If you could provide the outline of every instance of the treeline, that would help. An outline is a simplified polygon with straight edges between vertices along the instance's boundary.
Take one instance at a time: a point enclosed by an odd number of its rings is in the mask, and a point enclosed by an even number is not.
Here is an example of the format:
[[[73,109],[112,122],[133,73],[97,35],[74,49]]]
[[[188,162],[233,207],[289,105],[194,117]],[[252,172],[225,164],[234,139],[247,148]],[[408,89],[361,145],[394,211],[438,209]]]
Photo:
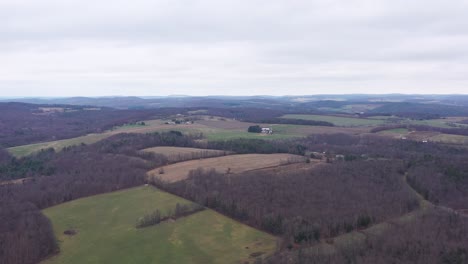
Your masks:
[[[176,220],[179,218],[187,216],[204,210],[204,207],[194,203],[190,204],[182,204],[177,203],[174,209],[170,211],[163,217],[159,209],[155,211],[142,217],[137,221],[136,228],[142,228],[155,225],[168,220]]]
[[[236,139],[221,141],[210,141],[204,146],[205,148],[222,150],[234,152],[238,154],[257,153],[265,154],[278,153],[288,153],[293,154],[304,155],[305,151],[305,147],[303,145],[299,144],[293,140],[273,140],[251,139],[244,139],[240,138]]]
[[[291,247],[295,244],[316,243],[319,239],[331,237],[376,223],[406,213],[418,207],[417,199],[402,179],[402,161],[354,161],[319,166],[307,171],[299,171],[287,168],[281,172],[272,173],[267,171],[229,175],[220,174],[213,170],[207,171],[200,169],[192,171],[187,180],[170,184],[157,183],[155,184],[168,191],[216,210],[245,223],[276,235],[284,236],[284,247]]]
[[[391,125],[389,126],[381,126],[373,128],[370,132],[375,133],[391,129],[405,128],[414,131],[430,131],[442,133],[447,134],[457,135],[468,136],[468,128],[450,128],[436,127],[424,125]]]
[[[407,112],[387,113],[378,112],[376,113],[371,113],[367,112],[359,116],[364,117],[382,116],[386,116],[390,117],[395,116],[395,119],[398,120],[402,118],[416,120],[425,120],[438,119],[442,117],[437,113],[427,113]]]
[[[297,251],[285,251],[279,252],[264,262],[266,264],[323,264],[346,263],[364,264],[387,263],[416,264],[463,264],[468,263],[468,218],[440,210],[434,209],[423,216],[401,225],[394,225],[386,231],[378,236],[368,234],[365,243],[345,243],[337,248],[335,252],[322,252],[317,249],[301,249]]]
[[[450,105],[444,104],[428,104],[424,103],[402,102],[395,102],[393,103],[386,103],[381,106],[368,111],[370,113],[380,113],[391,114],[404,115],[409,118],[412,115],[429,116],[427,117],[436,116],[468,116],[468,108],[463,106]]]
[[[248,122],[257,122],[257,120],[269,119],[277,117],[283,115],[285,112],[281,110],[260,108],[246,107],[240,108],[211,108],[207,109],[207,115],[226,117]]]
[[[323,121],[310,120],[296,119],[280,118],[260,119],[256,118],[255,120],[245,120],[248,122],[252,122],[268,124],[287,124],[298,125],[319,126],[334,126],[334,124],[329,122]]]
[[[172,163],[179,162],[196,159],[200,159],[216,157],[223,156],[230,154],[231,153],[227,151],[205,150],[202,150],[198,151],[189,153],[166,155],[168,161]]]
[[[36,263],[57,250],[56,242],[50,224],[40,211],[41,209],[79,198],[122,189],[140,185],[145,183],[146,172],[154,167],[163,165],[167,163],[167,158],[162,155],[140,153],[139,148],[152,147],[160,145],[184,146],[193,142],[192,138],[172,133],[156,133],[147,135],[133,134],[116,135],[93,145],[84,145],[69,147],[58,153],[51,150],[43,151],[30,158],[36,157],[43,160],[46,166],[53,168],[53,173],[48,176],[44,175],[37,171],[35,173],[31,171],[32,179],[23,184],[12,184],[0,186],[0,214],[2,221],[0,221],[0,241],[5,247],[0,247],[0,263]]]

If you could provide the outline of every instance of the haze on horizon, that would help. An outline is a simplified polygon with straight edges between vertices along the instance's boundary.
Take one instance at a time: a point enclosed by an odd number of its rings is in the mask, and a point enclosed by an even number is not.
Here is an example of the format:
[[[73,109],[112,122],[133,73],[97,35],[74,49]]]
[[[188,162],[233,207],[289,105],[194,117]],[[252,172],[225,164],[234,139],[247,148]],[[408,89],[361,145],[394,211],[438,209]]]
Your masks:
[[[393,0],[310,1],[250,0],[202,1],[137,0],[131,1],[18,0],[0,2],[0,97],[29,96],[156,96],[177,94],[192,95],[289,95],[369,93],[442,94],[468,94],[468,1],[417,0],[413,1]]]

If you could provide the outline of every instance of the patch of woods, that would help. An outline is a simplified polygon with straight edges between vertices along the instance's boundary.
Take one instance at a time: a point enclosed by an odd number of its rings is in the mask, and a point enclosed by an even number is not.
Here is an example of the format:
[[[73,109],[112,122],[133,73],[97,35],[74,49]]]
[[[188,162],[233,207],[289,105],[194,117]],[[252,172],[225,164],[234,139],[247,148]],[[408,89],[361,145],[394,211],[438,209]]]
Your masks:
[[[194,151],[190,153],[181,153],[175,154],[165,155],[170,163],[174,163],[191,160],[198,159],[212,158],[214,157],[225,156],[231,154],[230,152],[222,151],[205,150],[201,150],[199,151]]]
[[[281,118],[272,118],[268,119],[262,119],[256,120],[257,123],[276,124],[286,124],[297,125],[318,126],[327,126],[331,127],[335,125],[334,124],[326,121],[310,120],[297,119]]]
[[[300,155],[304,155],[306,150],[304,146],[294,140],[273,140],[251,139],[244,139],[240,138],[236,139],[221,141],[209,141],[203,146],[204,148],[215,149],[233,152],[239,154],[258,153],[262,154],[283,153],[287,153]]]
[[[455,135],[468,136],[468,128],[461,127],[457,128],[448,128],[436,127],[424,125],[389,125],[385,126],[382,126],[376,127],[372,129],[371,130],[372,133],[376,133],[387,130],[393,129],[404,128],[413,131],[424,131],[437,132],[439,133]]]
[[[238,174],[234,176],[218,173],[213,170],[198,169],[191,172],[187,180],[170,184],[156,183],[163,189],[216,210],[245,223],[273,234],[283,236],[284,247],[291,247],[295,244],[314,244],[322,238],[331,237],[357,229],[364,228],[374,223],[409,212],[418,207],[417,199],[408,187],[404,184],[402,172],[402,161],[355,161],[319,166],[308,171],[284,171],[280,173],[271,173],[266,171]]]
[[[194,203],[190,204],[181,204],[177,203],[174,209],[169,211],[163,216],[160,210],[155,210],[154,212],[145,215],[138,220],[135,226],[137,228],[142,228],[152,226],[170,220],[176,220],[180,218],[185,217],[198,212],[205,210],[205,207]]]
[[[468,150],[462,146],[450,146],[429,142],[425,143],[408,140],[402,140],[380,137],[376,135],[360,136],[338,134],[336,135],[315,135],[301,141],[301,144],[307,147],[321,152],[325,152],[327,156],[333,156],[336,154],[340,154],[357,159],[373,159],[400,160],[405,163],[404,171],[406,171],[408,183],[426,199],[433,203],[453,208],[454,209],[466,209],[468,202],[468,164],[465,159],[468,155]]]
[[[386,263],[419,264],[463,264],[468,263],[468,218],[440,210],[434,209],[420,217],[402,225],[394,225],[390,230],[378,235],[367,235],[364,243],[350,243],[336,251],[328,252],[318,252],[313,248],[301,249],[297,251],[281,251],[262,263],[269,264],[297,264],[301,263],[316,264],[353,263],[365,264]]]

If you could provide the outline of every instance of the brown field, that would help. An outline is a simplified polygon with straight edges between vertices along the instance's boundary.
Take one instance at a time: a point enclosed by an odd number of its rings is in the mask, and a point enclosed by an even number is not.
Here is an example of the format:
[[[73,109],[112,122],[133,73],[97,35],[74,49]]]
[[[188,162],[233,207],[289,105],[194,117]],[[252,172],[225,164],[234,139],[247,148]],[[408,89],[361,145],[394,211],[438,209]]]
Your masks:
[[[167,157],[170,162],[174,162],[193,159],[214,157],[223,156],[231,153],[225,151],[208,149],[191,148],[181,147],[174,147],[160,146],[158,147],[148,148],[143,150],[144,152],[148,152],[157,154],[161,154]]]
[[[163,181],[174,182],[182,180],[187,178],[190,171],[199,168],[210,169],[214,169],[219,172],[226,173],[230,168],[230,173],[240,173],[248,171],[285,165],[291,163],[304,162],[305,158],[301,156],[289,154],[244,154],[240,155],[234,155],[196,160],[186,161],[157,168],[148,172],[148,177],[157,177]],[[165,172],[161,175],[160,173],[161,168]]]
[[[298,171],[307,172],[312,168],[313,168],[317,166],[323,166],[328,164],[323,161],[324,160],[310,159],[310,163],[295,163],[282,166],[279,166],[263,168],[252,170],[250,171],[261,172],[265,172],[270,173],[276,175],[291,175],[287,173],[293,171]]]

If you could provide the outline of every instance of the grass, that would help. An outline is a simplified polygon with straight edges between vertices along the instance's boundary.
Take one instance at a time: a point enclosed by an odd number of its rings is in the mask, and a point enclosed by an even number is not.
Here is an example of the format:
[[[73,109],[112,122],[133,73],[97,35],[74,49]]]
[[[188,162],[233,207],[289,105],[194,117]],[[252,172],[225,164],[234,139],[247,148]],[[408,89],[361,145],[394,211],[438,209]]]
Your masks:
[[[350,117],[332,116],[324,115],[317,115],[295,114],[287,114],[289,115],[284,115],[280,118],[294,119],[311,120],[320,121],[324,121],[332,123],[336,126],[350,127],[357,126],[370,126],[381,125],[385,123],[385,120],[375,119],[356,118]]]
[[[174,207],[176,203],[185,204],[190,202],[179,197],[157,190],[150,186],[145,186],[81,199],[58,205],[44,210],[45,215],[51,219],[56,236],[59,240],[61,253],[43,262],[45,264],[65,263],[69,264],[88,263],[108,263],[119,264],[136,263],[239,263],[249,259],[249,255],[255,252],[264,252],[268,254],[274,251],[276,247],[276,238],[270,235],[244,225],[210,210],[206,210],[172,222],[167,222],[154,226],[136,230],[134,226],[138,218],[157,209],[165,212]],[[64,235],[63,230],[74,229],[79,233],[73,236]]]
[[[381,133],[400,134],[406,134],[410,131],[408,129],[404,128],[394,128],[396,129],[392,129],[381,131]]]

